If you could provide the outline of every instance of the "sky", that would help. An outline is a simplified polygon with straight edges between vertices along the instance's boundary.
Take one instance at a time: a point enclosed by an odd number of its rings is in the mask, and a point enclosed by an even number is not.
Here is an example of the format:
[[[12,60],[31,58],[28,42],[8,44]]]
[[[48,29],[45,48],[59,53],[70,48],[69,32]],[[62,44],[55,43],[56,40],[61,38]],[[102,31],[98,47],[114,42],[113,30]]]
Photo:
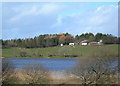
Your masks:
[[[65,33],[67,32],[74,35],[74,36],[78,34],[79,35],[83,33],[90,32],[94,33],[94,34],[98,33],[111,34],[115,36],[118,36],[118,3],[116,2],[38,2],[34,3],[32,2],[4,2],[2,5],[2,39],[5,40],[9,39],[28,38],[32,38],[41,34],[54,34]]]

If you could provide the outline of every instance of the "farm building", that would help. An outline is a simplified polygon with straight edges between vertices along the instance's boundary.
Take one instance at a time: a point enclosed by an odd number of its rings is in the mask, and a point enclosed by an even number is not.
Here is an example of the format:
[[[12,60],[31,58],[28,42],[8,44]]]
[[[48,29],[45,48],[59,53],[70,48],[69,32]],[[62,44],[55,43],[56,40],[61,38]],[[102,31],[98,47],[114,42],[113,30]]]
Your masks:
[[[88,45],[90,45],[94,46],[99,45],[98,42],[89,42]]]
[[[79,43],[82,45],[88,45],[88,40],[84,40]]]
[[[102,43],[104,41],[101,40],[98,42]]]
[[[89,45],[94,45],[92,46],[102,45],[102,40],[98,41],[100,42],[89,42],[88,46]]]
[[[69,45],[73,45],[74,47],[75,43],[69,43]]]
[[[63,44],[60,44],[60,46],[63,46]]]

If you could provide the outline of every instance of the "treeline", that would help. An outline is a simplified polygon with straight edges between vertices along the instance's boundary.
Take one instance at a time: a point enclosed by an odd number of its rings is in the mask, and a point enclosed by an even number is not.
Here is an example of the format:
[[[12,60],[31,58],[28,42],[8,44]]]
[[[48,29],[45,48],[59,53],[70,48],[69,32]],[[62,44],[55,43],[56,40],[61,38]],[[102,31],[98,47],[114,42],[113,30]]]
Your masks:
[[[106,44],[118,44],[119,42],[117,37],[113,36],[110,34],[106,34],[98,33],[95,35],[92,33],[84,33],[80,35],[76,35],[74,38],[71,34],[67,33],[63,33],[65,34],[59,33],[61,34],[52,34],[48,35],[50,34],[40,35],[38,36],[33,38],[19,39],[4,40],[0,40],[2,44],[2,48],[18,47],[23,48],[37,48],[48,47],[57,46],[61,44],[61,43],[65,45],[67,45],[72,42],[77,43],[83,40],[88,40],[90,42],[94,41],[97,42],[100,40],[103,40],[103,43]]]
[[[92,41],[98,42],[99,40],[103,40],[103,43],[106,44],[118,44],[119,42],[119,38],[116,37],[110,34],[106,34],[98,33],[95,35],[92,33],[84,33],[86,34],[82,33],[84,34],[79,35],[81,36],[77,35],[76,34],[75,38],[77,41],[88,40],[90,42],[94,42]]]

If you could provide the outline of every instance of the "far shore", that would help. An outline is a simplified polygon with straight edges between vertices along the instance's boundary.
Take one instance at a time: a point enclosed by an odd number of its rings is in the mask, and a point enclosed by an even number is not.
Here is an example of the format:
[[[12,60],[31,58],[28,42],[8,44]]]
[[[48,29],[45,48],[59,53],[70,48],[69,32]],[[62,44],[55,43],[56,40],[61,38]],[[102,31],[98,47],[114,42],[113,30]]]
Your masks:
[[[104,57],[114,58],[118,58],[118,45],[116,44],[117,45],[113,44],[115,45],[105,45],[101,47],[97,46],[83,46],[79,45],[75,46],[75,48],[71,46],[62,46],[64,47],[59,46],[55,47],[41,48],[20,48],[14,47],[16,48],[10,48],[2,49],[2,58],[87,58],[85,57],[90,58],[95,58],[99,57],[106,58]]]

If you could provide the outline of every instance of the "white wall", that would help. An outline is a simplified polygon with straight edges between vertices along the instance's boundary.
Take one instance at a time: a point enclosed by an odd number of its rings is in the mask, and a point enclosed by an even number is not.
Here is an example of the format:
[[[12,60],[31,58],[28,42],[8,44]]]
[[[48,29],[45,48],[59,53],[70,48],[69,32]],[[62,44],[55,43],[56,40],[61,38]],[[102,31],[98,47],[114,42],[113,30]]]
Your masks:
[[[63,46],[63,44],[60,45]]]
[[[82,45],[87,45],[87,43],[82,43]]]
[[[69,43],[69,45],[76,45],[73,43]]]

